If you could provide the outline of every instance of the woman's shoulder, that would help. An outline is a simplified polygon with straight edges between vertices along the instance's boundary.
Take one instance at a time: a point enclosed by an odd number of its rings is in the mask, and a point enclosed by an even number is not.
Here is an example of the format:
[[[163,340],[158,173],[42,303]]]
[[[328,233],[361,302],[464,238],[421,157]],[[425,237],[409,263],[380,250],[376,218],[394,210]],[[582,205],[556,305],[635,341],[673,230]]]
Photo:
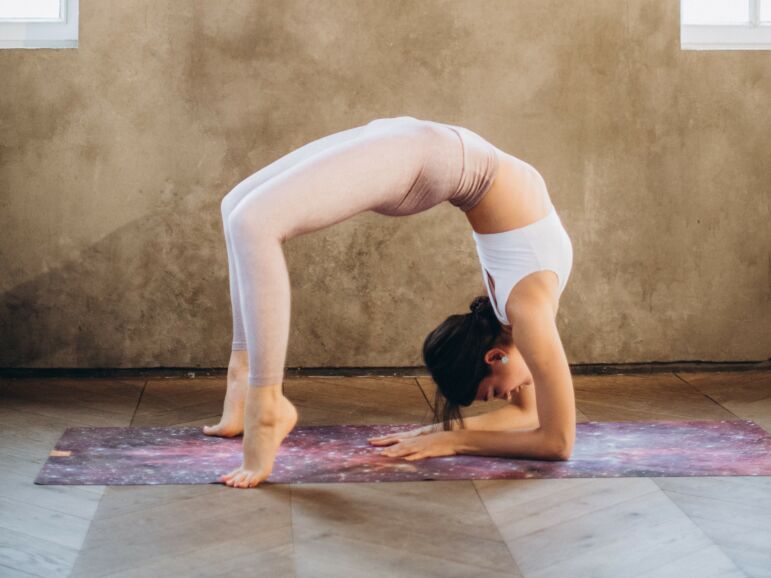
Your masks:
[[[558,278],[556,272],[549,270],[542,270],[531,273],[523,278],[515,285],[510,293],[505,306],[507,318],[514,324],[516,319],[524,315],[540,315],[548,311],[555,318],[559,305],[559,299]]]

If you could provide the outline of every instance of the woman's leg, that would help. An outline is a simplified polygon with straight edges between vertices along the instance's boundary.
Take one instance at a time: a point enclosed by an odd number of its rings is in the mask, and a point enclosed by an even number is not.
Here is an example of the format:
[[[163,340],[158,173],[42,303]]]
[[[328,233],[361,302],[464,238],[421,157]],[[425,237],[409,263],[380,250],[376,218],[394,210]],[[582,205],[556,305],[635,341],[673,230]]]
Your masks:
[[[308,143],[283,156],[249,176],[234,187],[221,201],[221,213],[223,221],[228,263],[232,318],[232,351],[246,350],[246,338],[241,310],[238,277],[233,254],[232,237],[229,228],[229,219],[230,215],[243,198],[273,177],[318,153],[332,146],[352,139],[361,134],[367,124],[328,135]]]
[[[203,434],[228,437],[237,436],[243,432],[244,412],[248,366],[247,346],[240,300],[239,283],[234,254],[232,237],[229,227],[229,216],[244,197],[273,177],[327,148],[354,138],[364,130],[365,126],[360,126],[328,135],[306,144],[283,156],[249,176],[238,184],[222,199],[221,209],[227,253],[232,319],[232,341],[230,358],[228,364],[226,392],[220,422],[212,426],[207,425],[203,427]]]
[[[269,179],[247,194],[232,211],[228,219],[249,359],[248,386],[244,433],[244,461],[241,467],[222,477],[228,485],[247,487],[256,485],[269,476],[278,447],[295,423],[281,414],[288,401],[281,394],[290,322],[290,283],[282,246],[283,242],[296,236],[319,230],[371,209],[397,206],[416,181],[436,134],[435,129],[414,119],[398,118],[368,125],[369,129],[350,140],[330,146]]]
[[[283,242],[296,236],[322,229],[384,204],[397,204],[407,193],[419,174],[429,139],[434,137],[433,129],[413,120],[399,119],[376,126],[350,139],[327,147],[267,180],[244,196],[230,214],[227,228],[231,239],[240,303],[249,355],[249,386],[277,385],[282,382],[289,328],[291,295],[287,268],[282,248]]]
[[[227,387],[220,422],[213,426],[204,426],[203,433],[210,435],[225,436],[229,437],[239,435],[243,431],[245,391],[249,364],[246,348],[246,340],[239,288],[240,282],[235,261],[232,235],[229,223],[229,219],[232,212],[246,196],[276,176],[319,153],[339,144],[352,140],[365,134],[403,131],[405,127],[417,124],[416,119],[409,117],[399,117],[374,120],[369,123],[325,136],[308,143],[285,155],[251,175],[236,185],[222,200],[221,207],[228,262],[232,320],[232,344],[230,358],[228,364]]]

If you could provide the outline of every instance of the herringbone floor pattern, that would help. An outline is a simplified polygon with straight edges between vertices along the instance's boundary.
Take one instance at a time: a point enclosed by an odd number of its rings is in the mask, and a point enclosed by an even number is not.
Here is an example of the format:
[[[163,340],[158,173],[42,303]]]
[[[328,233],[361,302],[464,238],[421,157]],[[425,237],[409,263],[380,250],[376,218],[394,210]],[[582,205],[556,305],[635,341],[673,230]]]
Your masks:
[[[89,577],[219,576],[320,577],[363,576],[520,577],[687,577],[738,576],[771,577],[771,477],[559,479],[395,483],[271,485],[243,491],[216,485],[182,486],[35,486],[32,482],[54,444],[67,426],[198,425],[215,423],[221,409],[225,378],[169,379],[54,379],[6,378],[0,382],[0,576]],[[771,371],[575,376],[578,420],[752,419],[771,432]],[[300,425],[419,422],[427,419],[434,386],[428,378],[360,377],[287,379],[284,391],[300,410]],[[494,409],[500,402],[474,404],[468,414]]]

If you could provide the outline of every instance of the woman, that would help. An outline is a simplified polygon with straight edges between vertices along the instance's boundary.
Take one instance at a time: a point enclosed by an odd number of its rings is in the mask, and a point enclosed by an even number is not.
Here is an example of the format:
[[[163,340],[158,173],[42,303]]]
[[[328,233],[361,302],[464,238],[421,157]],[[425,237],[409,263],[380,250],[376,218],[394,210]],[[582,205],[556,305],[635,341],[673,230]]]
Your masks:
[[[290,322],[290,283],[282,249],[283,241],[335,224],[367,210],[390,216],[412,215],[446,200],[462,210],[471,225],[489,298],[475,299],[469,314],[450,316],[424,340],[424,360],[438,387],[433,412],[442,423],[369,441],[374,445],[389,445],[382,454],[411,460],[459,453],[567,460],[576,434],[572,378],[555,322],[559,299],[572,267],[572,246],[550,200],[543,178],[532,166],[500,150],[475,133],[462,127],[405,116],[380,119],[315,140],[275,161],[238,184],[221,202],[228,256],[233,322],[233,339],[224,409],[219,425],[203,427],[206,435],[233,436],[244,432],[243,465],[219,478],[231,487],[254,487],[269,476],[280,444],[296,423],[298,413],[281,391]],[[513,400],[511,407],[463,421],[458,408],[492,396]]]

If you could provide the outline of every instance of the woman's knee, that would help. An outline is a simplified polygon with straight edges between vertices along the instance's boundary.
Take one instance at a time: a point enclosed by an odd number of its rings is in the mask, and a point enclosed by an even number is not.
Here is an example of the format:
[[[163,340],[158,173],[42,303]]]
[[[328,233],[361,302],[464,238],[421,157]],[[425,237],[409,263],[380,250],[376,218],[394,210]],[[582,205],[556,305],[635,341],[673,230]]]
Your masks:
[[[220,206],[221,206],[221,212],[224,224],[227,226],[228,225],[229,217],[237,205],[240,198],[236,196],[234,192],[232,190],[222,198]]]
[[[275,240],[280,237],[275,218],[271,218],[268,207],[264,203],[245,200],[230,211],[224,218],[234,242],[242,241],[252,245],[263,239]]]

